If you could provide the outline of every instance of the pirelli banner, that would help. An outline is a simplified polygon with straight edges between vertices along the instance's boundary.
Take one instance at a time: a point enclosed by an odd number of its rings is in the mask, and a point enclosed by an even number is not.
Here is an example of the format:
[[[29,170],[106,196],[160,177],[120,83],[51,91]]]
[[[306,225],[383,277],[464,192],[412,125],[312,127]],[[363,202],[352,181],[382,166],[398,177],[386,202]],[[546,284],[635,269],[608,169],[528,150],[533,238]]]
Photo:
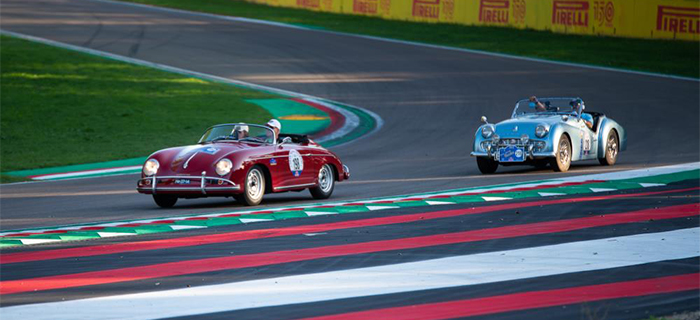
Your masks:
[[[554,32],[565,33],[645,38],[700,40],[700,0],[248,0],[253,2],[271,5],[340,13],[374,16],[388,19],[427,22],[441,22],[474,25],[500,26],[541,30],[550,30]]]

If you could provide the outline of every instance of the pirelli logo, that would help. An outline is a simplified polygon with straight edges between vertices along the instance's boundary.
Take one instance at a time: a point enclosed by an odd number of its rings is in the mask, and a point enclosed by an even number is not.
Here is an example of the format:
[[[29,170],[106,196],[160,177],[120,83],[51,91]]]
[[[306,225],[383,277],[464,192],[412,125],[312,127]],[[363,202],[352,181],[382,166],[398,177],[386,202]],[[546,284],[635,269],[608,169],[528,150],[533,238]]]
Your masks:
[[[296,0],[297,6],[307,8],[319,8],[320,6],[320,0]]]
[[[570,26],[588,26],[589,14],[589,3],[586,1],[560,1],[556,0],[553,2],[552,19],[552,24]]]
[[[354,0],[353,3],[353,12],[355,13],[372,14],[376,14],[378,13],[379,5],[379,0]]]
[[[658,6],[657,17],[657,23],[656,30],[677,33],[681,33],[696,34],[700,33],[700,8],[675,7],[669,6]]]
[[[435,19],[439,19],[440,5],[440,0],[413,0],[413,4],[412,13],[414,17],[419,17]]]
[[[487,23],[508,24],[509,10],[510,5],[509,0],[480,0],[479,21]]]

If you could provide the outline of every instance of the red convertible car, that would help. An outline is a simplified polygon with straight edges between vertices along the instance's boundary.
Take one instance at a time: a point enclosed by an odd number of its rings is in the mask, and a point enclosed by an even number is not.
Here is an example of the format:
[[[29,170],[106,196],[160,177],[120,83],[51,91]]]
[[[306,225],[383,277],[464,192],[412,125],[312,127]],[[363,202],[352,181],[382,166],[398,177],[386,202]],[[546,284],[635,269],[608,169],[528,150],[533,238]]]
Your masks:
[[[278,138],[275,132],[267,126],[240,123],[216,125],[208,129],[196,145],[164,149],[149,156],[143,167],[141,179],[137,182],[137,192],[152,195],[157,206],[166,208],[174,206],[179,198],[194,198],[218,196],[233,197],[245,205],[256,205],[260,203],[265,193],[274,193],[292,191],[301,191],[308,188],[315,199],[325,199],[331,196],[336,182],[349,178],[349,170],[335,154],[322,147],[304,135],[279,134]]]

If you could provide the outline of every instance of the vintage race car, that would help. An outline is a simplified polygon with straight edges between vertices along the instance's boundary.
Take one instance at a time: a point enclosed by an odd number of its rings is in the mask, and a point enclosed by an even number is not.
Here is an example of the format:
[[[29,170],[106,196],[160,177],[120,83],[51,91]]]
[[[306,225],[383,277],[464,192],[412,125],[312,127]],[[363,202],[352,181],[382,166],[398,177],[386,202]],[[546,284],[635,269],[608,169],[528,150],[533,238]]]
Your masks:
[[[603,165],[614,165],[620,152],[626,149],[626,134],[624,129],[616,122],[601,113],[585,111],[584,101],[579,98],[558,97],[556,98],[534,98],[517,101],[510,119],[494,124],[488,123],[486,117],[482,117],[483,124],[477,129],[471,155],[476,157],[478,168],[484,174],[494,173],[500,165],[532,165],[543,168],[550,164],[554,171],[568,171],[572,161],[589,160],[597,160]]]
[[[265,194],[309,189],[314,199],[325,199],[331,196],[336,182],[349,178],[349,170],[334,153],[325,149],[304,135],[280,134],[278,138],[272,129],[266,126],[239,123],[217,125],[208,129],[196,145],[164,149],[151,154],[143,165],[142,175],[137,184],[137,192],[145,194],[151,194],[159,207],[172,207],[179,198],[195,198],[219,196],[233,197],[244,205],[258,205]]]

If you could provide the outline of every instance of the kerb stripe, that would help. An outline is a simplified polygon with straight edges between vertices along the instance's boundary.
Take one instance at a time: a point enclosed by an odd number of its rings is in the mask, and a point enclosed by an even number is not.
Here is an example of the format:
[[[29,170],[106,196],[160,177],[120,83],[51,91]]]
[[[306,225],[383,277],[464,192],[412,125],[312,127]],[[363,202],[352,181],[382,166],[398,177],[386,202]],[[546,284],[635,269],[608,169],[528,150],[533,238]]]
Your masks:
[[[201,245],[285,236],[353,228],[367,227],[383,225],[452,217],[462,215],[476,214],[529,207],[615,199],[674,193],[699,189],[697,188],[677,190],[670,190],[654,192],[586,197],[516,203],[479,207],[473,208],[432,212],[388,217],[374,218],[334,223],[300,226],[276,229],[264,229],[208,235],[159,240],[121,243],[115,244],[74,248],[3,254],[0,265],[4,264],[77,257],[82,257],[139,251],[165,249]]]
[[[611,299],[643,296],[647,295],[668,293],[700,289],[699,273],[614,283],[544,291],[536,291],[489,297],[391,308],[373,310],[342,314],[308,318],[304,320],[348,320],[373,319],[396,320],[435,320],[467,317],[522,310],[588,302]]]
[[[488,240],[561,232],[608,225],[645,221],[649,219],[668,219],[699,215],[700,204],[684,205],[601,216],[511,226],[462,232],[352,244],[262,253],[229,257],[222,257],[165,263],[145,266],[53,276],[7,281],[0,282],[0,294],[7,294],[113,283],[234,269],[269,265],[357,254],[406,249]]]

